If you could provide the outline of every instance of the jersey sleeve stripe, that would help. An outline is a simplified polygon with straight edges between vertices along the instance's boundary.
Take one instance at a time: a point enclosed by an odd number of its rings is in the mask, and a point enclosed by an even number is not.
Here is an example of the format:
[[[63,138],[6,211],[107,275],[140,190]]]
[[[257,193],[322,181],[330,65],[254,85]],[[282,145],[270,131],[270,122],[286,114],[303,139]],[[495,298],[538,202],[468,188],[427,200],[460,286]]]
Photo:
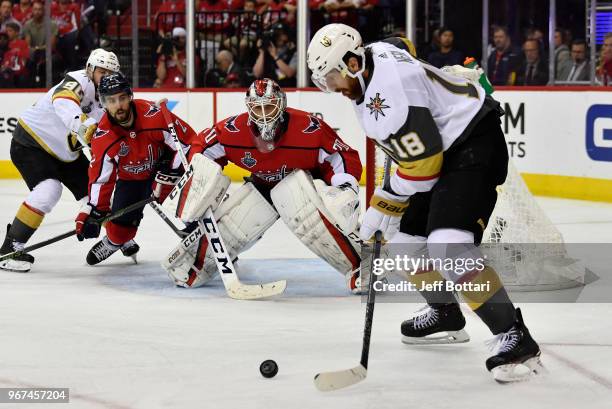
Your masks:
[[[80,105],[80,98],[74,92],[67,90],[63,90],[58,92],[53,95],[52,100],[53,101],[57,99],[61,99],[62,98],[71,100]]]
[[[438,176],[442,168],[443,158],[443,154],[441,151],[426,158],[411,162],[400,162],[397,172],[400,177],[410,180],[427,180]]]

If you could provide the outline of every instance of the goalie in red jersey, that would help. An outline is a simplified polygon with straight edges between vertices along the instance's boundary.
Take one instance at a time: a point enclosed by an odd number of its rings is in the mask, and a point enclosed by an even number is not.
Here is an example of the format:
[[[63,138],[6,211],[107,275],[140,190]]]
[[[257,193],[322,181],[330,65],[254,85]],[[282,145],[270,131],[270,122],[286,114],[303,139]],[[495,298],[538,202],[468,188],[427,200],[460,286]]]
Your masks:
[[[208,206],[212,206],[222,235],[232,257],[235,257],[255,244],[276,221],[280,217],[294,234],[311,250],[346,277],[351,290],[357,294],[363,285],[359,278],[360,244],[356,230],[359,212],[358,182],[362,169],[358,153],[344,142],[328,124],[306,112],[286,107],[286,96],[278,84],[268,78],[252,82],[247,92],[246,99],[247,112],[223,120],[200,133],[204,145],[203,156],[210,166],[211,175],[201,178],[206,185],[224,185],[215,178],[220,177],[220,168],[230,162],[252,173],[247,182],[221,203],[187,192],[174,196],[183,198],[184,202],[169,200],[163,205],[186,221],[196,220]],[[206,253],[208,242],[204,237],[179,258],[174,250],[162,264],[177,285],[185,287],[198,287],[212,279],[217,271],[214,261]],[[200,191],[211,191],[194,183],[189,187]],[[189,203],[206,200],[202,206]],[[197,206],[199,211],[188,210]]]

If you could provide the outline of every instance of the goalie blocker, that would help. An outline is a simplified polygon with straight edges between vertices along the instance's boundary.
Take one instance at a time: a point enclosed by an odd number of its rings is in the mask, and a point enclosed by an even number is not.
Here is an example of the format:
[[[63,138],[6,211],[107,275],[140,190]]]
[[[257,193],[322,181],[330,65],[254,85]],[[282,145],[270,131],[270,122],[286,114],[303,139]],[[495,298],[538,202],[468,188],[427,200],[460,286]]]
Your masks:
[[[355,279],[351,280],[360,264],[359,243],[357,239],[356,228],[359,205],[357,192],[348,183],[339,187],[329,186],[320,180],[313,180],[309,174],[301,170],[295,171],[278,183],[269,193],[269,202],[253,183],[246,183],[221,202],[230,183],[217,163],[199,154],[192,159],[193,175],[191,182],[179,183],[164,203],[164,207],[187,222],[197,220],[209,206],[213,209],[222,236],[232,259],[253,246],[280,216],[290,229],[307,247],[341,273],[346,275],[348,280],[355,285]],[[218,271],[205,238],[197,229],[182,243],[172,250],[162,262],[162,266],[176,285],[189,288],[202,286],[215,277]]]

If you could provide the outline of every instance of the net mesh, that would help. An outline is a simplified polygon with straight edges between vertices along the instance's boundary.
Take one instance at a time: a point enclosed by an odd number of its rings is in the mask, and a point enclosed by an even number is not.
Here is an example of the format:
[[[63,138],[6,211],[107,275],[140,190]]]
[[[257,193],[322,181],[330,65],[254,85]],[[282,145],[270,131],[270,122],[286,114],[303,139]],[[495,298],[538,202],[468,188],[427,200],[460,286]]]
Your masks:
[[[584,266],[580,262],[569,257],[562,235],[538,204],[515,167],[510,160],[507,179],[504,184],[498,187],[498,198],[496,206],[484,233],[481,247],[489,262],[496,270],[507,287],[521,291],[553,290],[574,287],[584,284]],[[384,174],[384,162],[386,154],[368,140],[367,177],[368,201],[375,187],[381,186]],[[396,169],[396,165],[392,164],[391,175]]]

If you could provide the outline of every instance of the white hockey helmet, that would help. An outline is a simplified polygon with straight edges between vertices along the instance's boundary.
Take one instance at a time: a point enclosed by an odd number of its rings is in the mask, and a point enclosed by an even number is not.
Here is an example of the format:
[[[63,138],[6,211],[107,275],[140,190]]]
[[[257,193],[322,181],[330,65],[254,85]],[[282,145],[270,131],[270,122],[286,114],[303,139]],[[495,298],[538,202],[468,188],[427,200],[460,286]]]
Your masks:
[[[347,25],[334,23],[326,25],[317,31],[313,37],[308,47],[307,54],[307,62],[308,66],[312,72],[312,80],[320,89],[326,92],[334,92],[333,81],[336,76],[340,75],[343,77],[348,76],[352,78],[356,78],[362,74],[365,67],[365,51],[361,36],[357,30]],[[350,72],[344,58],[350,53],[361,58],[361,66],[358,72]]]
[[[93,71],[94,71],[96,67],[103,68],[113,72],[120,72],[120,64],[118,59],[115,53],[99,48],[91,52],[86,63],[86,71],[89,75],[93,75]]]

